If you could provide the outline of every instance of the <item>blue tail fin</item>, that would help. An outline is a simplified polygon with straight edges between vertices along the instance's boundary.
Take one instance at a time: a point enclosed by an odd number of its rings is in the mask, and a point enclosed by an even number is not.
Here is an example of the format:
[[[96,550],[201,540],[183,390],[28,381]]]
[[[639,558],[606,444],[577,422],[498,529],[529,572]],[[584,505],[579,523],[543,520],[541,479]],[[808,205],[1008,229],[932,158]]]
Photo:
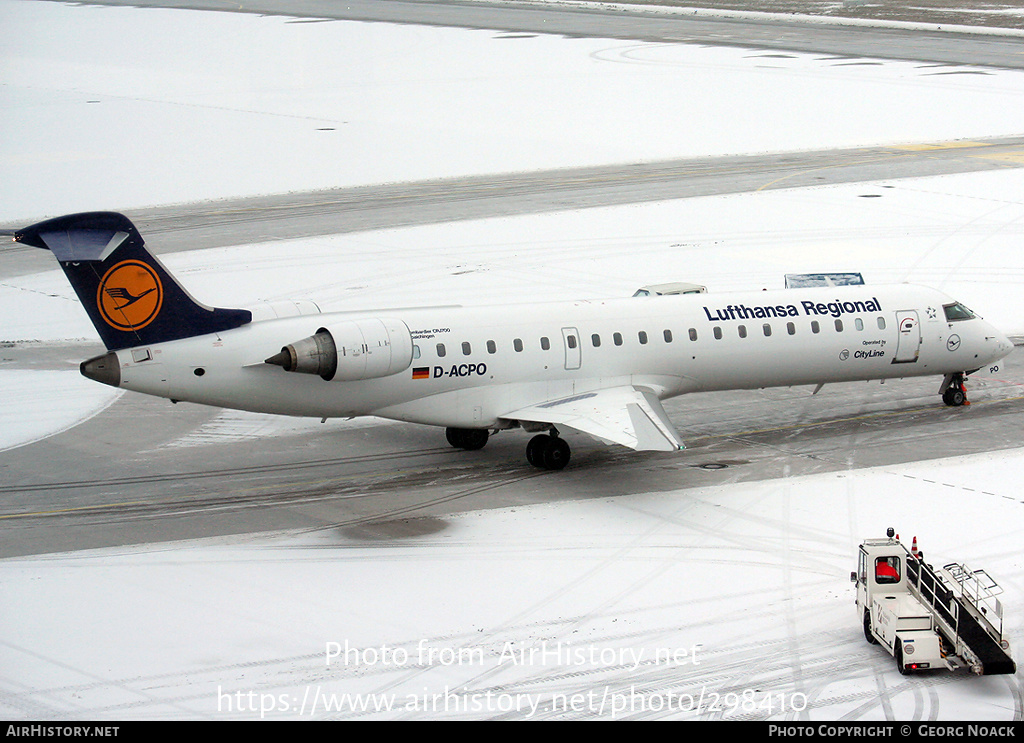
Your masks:
[[[65,216],[39,223],[16,232],[14,241],[52,251],[109,351],[229,330],[250,322],[252,317],[249,310],[210,308],[194,300],[144,246],[144,241],[137,229],[124,215],[110,212],[92,212]]]

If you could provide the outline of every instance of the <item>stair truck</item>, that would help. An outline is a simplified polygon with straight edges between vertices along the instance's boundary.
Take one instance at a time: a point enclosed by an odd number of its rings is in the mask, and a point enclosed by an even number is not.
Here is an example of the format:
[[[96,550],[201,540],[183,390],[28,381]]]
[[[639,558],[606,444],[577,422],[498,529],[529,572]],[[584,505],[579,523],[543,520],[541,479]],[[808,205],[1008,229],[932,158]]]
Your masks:
[[[925,562],[915,536],[910,550],[905,547],[889,527],[886,539],[867,539],[859,546],[858,570],[850,575],[856,586],[856,606],[867,642],[882,646],[892,655],[901,674],[935,669],[955,671],[967,669],[978,675],[1013,674],[1016,670],[1008,641],[1003,637],[1002,606],[997,597],[1003,590],[982,570],[972,571],[962,564],[950,563],[937,570]]]

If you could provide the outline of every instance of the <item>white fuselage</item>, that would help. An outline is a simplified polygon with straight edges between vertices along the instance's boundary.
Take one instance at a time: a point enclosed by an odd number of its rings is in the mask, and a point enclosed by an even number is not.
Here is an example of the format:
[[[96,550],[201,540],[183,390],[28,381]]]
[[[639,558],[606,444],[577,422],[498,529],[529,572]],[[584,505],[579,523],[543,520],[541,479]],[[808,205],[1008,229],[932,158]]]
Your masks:
[[[980,318],[948,320],[942,307],[955,301],[935,290],[910,285],[860,286],[725,294],[704,294],[477,307],[438,307],[370,313],[311,314],[253,322],[228,331],[116,352],[122,388],[179,400],[266,413],[327,418],[372,415],[433,425],[468,428],[503,427],[511,411],[597,390],[627,385],[647,390],[662,399],[690,392],[816,384],[967,372],[992,364],[1011,351],[1009,340]],[[411,362],[386,376],[348,381],[286,371],[264,361],[285,346],[325,328],[361,319],[383,318],[411,334]]]

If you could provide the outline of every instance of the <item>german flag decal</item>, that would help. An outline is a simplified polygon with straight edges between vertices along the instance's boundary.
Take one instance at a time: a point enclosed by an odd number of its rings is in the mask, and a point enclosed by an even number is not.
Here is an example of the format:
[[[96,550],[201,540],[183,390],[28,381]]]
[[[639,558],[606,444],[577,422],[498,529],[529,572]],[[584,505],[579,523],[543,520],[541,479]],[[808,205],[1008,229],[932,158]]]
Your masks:
[[[412,371],[412,379],[428,379],[430,375],[429,367],[415,367]]]

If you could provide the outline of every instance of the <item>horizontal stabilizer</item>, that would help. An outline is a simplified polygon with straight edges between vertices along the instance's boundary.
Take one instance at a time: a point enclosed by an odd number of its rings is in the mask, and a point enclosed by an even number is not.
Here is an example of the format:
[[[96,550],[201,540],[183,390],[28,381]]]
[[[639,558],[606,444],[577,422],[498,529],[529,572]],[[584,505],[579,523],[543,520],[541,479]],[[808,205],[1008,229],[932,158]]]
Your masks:
[[[651,392],[630,386],[619,386],[585,393],[543,403],[512,412],[501,417],[508,420],[533,422],[564,426],[586,433],[607,443],[616,443],[636,450],[649,451],[675,451],[685,448],[657,397]]]

